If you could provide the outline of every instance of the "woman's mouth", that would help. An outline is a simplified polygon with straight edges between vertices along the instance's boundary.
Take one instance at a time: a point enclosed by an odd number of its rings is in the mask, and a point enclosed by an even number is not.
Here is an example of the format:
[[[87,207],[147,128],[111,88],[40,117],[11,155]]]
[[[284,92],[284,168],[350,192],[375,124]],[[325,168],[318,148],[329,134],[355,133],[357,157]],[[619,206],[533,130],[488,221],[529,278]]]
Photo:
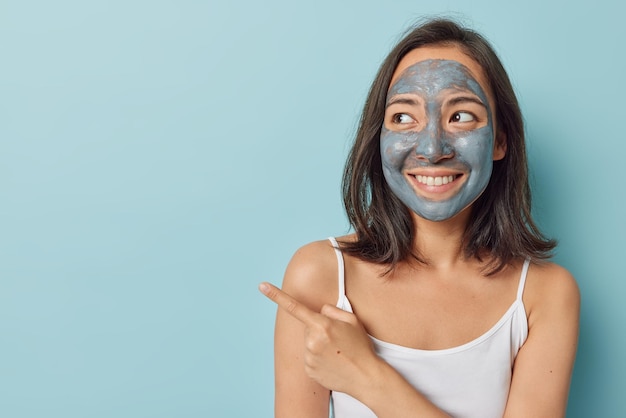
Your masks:
[[[414,177],[417,181],[419,183],[429,186],[438,186],[445,185],[454,181],[459,175],[435,176],[415,175]]]

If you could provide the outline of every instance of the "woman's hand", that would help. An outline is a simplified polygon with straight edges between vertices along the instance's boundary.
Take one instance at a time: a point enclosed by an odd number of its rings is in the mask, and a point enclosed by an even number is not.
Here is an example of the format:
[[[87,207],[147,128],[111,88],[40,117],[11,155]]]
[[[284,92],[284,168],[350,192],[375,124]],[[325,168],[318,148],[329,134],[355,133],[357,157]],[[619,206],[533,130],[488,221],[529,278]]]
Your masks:
[[[306,372],[309,376],[327,389],[347,393],[355,396],[359,390],[358,384],[367,384],[370,380],[371,373],[382,360],[375,354],[372,343],[363,326],[358,320],[355,315],[330,305],[324,305],[319,313],[314,312],[276,287],[268,283],[262,283],[259,287],[261,292],[292,316],[304,324],[305,328],[305,350],[304,359]]]

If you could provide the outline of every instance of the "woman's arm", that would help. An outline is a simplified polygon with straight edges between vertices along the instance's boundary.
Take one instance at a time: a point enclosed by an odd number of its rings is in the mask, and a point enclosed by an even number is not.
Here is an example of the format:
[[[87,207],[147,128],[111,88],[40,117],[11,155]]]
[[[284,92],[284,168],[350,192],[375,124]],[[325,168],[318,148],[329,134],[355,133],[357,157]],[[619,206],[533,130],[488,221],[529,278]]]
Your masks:
[[[275,328],[275,417],[280,418],[315,418],[328,417],[330,391],[309,377],[306,372],[304,360],[305,350],[305,325],[283,309],[278,309]],[[298,299],[303,306],[317,313],[325,303],[334,303],[337,299],[337,269],[333,251],[329,244],[322,242],[316,242],[299,249],[294,255],[287,268],[283,282],[283,289]]]
[[[520,350],[515,362],[511,387],[505,413],[505,418],[528,417],[546,418],[565,417],[570,383],[576,353],[579,325],[580,295],[575,280],[565,269],[553,264],[534,265],[529,272],[524,298],[528,310],[529,332],[527,340]]]
[[[372,409],[378,417],[418,416],[423,417],[448,417],[418,392],[399,374],[390,366],[376,355],[366,331],[355,315],[337,308],[333,305],[337,299],[337,267],[333,248],[323,242],[317,242],[304,247],[295,254],[287,269],[282,291],[267,283],[261,285],[259,290],[279,305],[275,335],[276,417],[328,417],[330,389],[348,393]]]
[[[405,416],[443,418],[449,416],[436,407],[417,391],[394,369],[375,354],[367,333],[354,315],[330,305],[324,305],[318,314],[273,285],[264,282],[259,288],[263,293],[279,305],[285,316],[299,322],[304,332],[280,342],[281,347],[277,347],[277,385],[276,416],[319,417],[327,414],[329,392],[326,388],[347,393],[371,408],[379,418]],[[297,350],[285,351],[285,347],[295,347],[299,336],[304,342]],[[295,361],[278,360],[283,353],[290,354]],[[325,404],[316,394],[323,393]],[[303,357],[297,357],[304,344]],[[294,400],[288,399],[295,393]],[[302,376],[310,376],[309,381]]]

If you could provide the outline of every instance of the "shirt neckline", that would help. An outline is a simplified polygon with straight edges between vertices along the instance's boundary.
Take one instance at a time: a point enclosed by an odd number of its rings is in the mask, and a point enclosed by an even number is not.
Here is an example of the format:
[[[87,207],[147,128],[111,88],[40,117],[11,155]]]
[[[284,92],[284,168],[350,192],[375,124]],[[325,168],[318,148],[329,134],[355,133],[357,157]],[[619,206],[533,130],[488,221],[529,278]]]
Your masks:
[[[443,349],[436,349],[432,350],[415,348],[400,345],[381,340],[373,336],[368,334],[371,339],[378,350],[387,350],[417,355],[444,355],[456,353],[470,349],[484,342],[498,332],[502,327],[513,315],[520,307],[525,317],[525,311],[522,299],[516,299],[499,320],[489,329],[478,337],[460,345]]]

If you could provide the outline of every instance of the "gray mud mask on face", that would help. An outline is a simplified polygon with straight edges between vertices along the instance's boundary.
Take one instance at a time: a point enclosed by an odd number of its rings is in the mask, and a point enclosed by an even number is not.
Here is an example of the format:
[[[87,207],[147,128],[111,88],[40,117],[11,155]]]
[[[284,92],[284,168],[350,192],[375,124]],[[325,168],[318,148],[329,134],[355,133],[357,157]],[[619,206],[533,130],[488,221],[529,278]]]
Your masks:
[[[384,176],[393,193],[406,205],[420,217],[433,221],[441,221],[450,219],[469,206],[480,196],[487,186],[492,172],[493,162],[494,133],[491,110],[485,93],[466,67],[456,61],[444,60],[425,60],[408,67],[390,88],[387,97],[387,105],[394,96],[403,94],[418,95],[425,105],[426,124],[420,131],[390,131],[383,124],[380,140],[380,146]],[[480,98],[487,110],[488,120],[486,125],[476,129],[457,132],[445,131],[442,116],[442,105],[446,96],[453,92],[467,92]],[[464,174],[454,181],[463,182],[454,195],[442,200],[432,200],[420,195],[411,183],[416,180],[404,171],[438,167],[445,169],[452,169]]]

